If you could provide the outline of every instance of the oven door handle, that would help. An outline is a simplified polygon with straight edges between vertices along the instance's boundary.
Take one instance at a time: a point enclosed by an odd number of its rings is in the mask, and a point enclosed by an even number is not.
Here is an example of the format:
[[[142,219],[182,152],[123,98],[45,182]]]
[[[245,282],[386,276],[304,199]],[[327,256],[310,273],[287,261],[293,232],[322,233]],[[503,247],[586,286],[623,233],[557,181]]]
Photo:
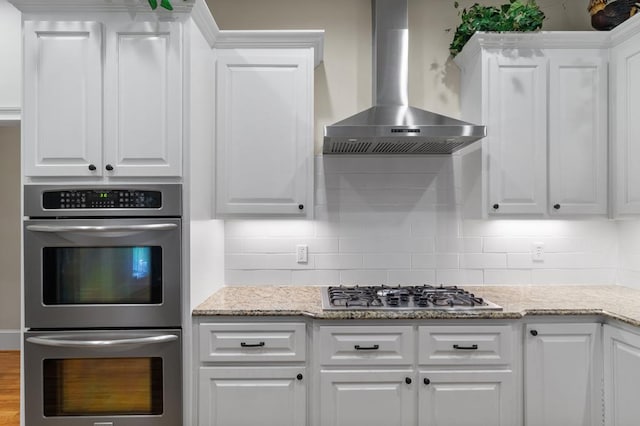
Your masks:
[[[157,224],[123,225],[107,226],[90,226],[82,225],[78,226],[44,225],[27,225],[26,228],[28,231],[37,232],[60,233],[65,232],[124,232],[149,231],[165,231],[177,229],[178,225],[174,223],[159,223]]]
[[[89,340],[83,341],[58,339],[54,337],[28,337],[26,340],[31,343],[44,346],[63,347],[71,347],[94,348],[131,345],[144,345],[165,343],[178,340],[178,336],[170,334],[168,335],[164,335],[145,337],[123,339],[105,340]]]

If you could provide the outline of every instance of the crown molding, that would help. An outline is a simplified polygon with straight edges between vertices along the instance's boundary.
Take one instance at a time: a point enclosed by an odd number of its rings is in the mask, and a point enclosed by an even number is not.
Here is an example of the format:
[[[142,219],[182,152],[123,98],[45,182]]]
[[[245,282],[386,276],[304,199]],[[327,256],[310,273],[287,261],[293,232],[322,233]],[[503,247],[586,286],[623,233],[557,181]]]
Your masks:
[[[0,107],[0,127],[6,127],[19,126],[21,118],[21,108],[10,108]]]
[[[174,11],[169,11],[159,6],[155,11],[151,10],[150,6],[147,0],[9,0],[17,9],[24,13],[40,13],[101,12],[153,13],[159,16],[169,16],[173,14],[186,14],[190,13],[196,0],[171,0]]]
[[[220,30],[207,5],[205,0],[196,0],[191,13],[191,16],[197,27],[199,28],[205,39],[212,48],[215,46]]]
[[[220,30],[215,44],[215,48],[314,48],[314,61],[316,68],[323,60],[324,38],[324,30],[259,30],[255,31],[233,30]]]

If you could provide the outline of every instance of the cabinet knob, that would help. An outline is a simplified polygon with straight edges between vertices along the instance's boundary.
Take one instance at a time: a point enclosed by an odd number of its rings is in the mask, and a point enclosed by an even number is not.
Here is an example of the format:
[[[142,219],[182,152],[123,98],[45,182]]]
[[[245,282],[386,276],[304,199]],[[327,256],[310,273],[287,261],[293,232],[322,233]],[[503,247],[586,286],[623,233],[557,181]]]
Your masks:
[[[303,375],[301,374],[297,374],[296,378],[297,380],[301,380],[303,379]]]
[[[406,384],[410,384],[412,383],[412,379],[408,377],[405,378],[405,382]]]
[[[429,385],[431,383],[430,380],[431,379],[425,378],[424,377],[423,382],[425,385]]]
[[[299,204],[298,206],[299,210],[303,210],[304,209],[304,205],[303,204]]]
[[[559,204],[554,204],[553,207],[555,210],[559,210],[561,207],[561,205]]]
[[[111,164],[107,164],[105,167],[106,170],[109,171],[113,171],[114,169],[114,168]]]
[[[494,210],[500,209],[499,208],[499,204],[495,203],[497,204],[493,204],[493,206],[492,206]]]
[[[538,334],[537,330],[530,330],[530,334],[533,336],[537,336]]]
[[[89,170],[91,171],[95,171],[97,169],[95,165],[94,164],[90,164],[88,167]]]

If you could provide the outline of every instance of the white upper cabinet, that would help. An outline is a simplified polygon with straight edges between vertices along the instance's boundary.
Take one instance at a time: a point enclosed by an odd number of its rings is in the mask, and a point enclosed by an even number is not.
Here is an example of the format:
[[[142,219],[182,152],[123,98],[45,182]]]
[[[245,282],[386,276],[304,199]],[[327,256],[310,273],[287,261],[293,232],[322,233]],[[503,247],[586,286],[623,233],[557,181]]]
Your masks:
[[[97,22],[26,21],[24,25],[25,60],[25,73],[23,122],[25,165],[24,174],[28,176],[99,176],[102,172],[102,84],[101,53],[102,37],[101,24]]]
[[[181,176],[182,93],[181,74],[180,26],[170,22],[144,22],[110,25],[106,29],[105,97],[104,121],[105,125],[105,167],[110,164],[114,170],[108,172],[110,176]]]
[[[181,22],[167,22],[103,23],[92,21],[26,21],[24,25],[25,79],[23,119],[25,177],[93,177],[180,176],[182,163],[182,97]]]
[[[623,217],[627,215],[636,215],[640,213],[640,151],[638,140],[640,129],[640,83],[637,78],[640,72],[640,34],[636,28],[640,26],[636,20],[627,21],[619,27],[625,37],[623,41],[614,40],[614,45],[611,51],[612,73],[610,82],[612,90],[611,112],[612,126],[611,132],[612,140],[611,148],[612,156],[611,166],[613,183],[613,217]],[[628,31],[631,30],[631,36],[626,38]]]
[[[5,0],[0,0],[0,55],[1,59],[0,64],[0,125],[7,123],[16,124],[20,119],[21,97],[22,66],[21,53],[21,13],[12,5]]]
[[[313,94],[314,48],[243,48],[239,49],[225,48],[217,50],[217,70],[216,189],[216,212],[218,216],[243,216],[264,217],[281,215],[285,216],[311,217],[313,210]]]
[[[607,90],[608,84],[607,61],[603,51],[584,51],[548,51],[550,69],[549,90],[549,209],[550,215],[573,214],[605,215],[607,211],[607,176],[608,130],[607,126],[608,100]]]
[[[547,148],[545,143],[547,118],[546,109],[548,101],[546,88],[547,84],[546,59],[538,57],[510,57],[506,55],[497,54],[491,56],[488,63],[489,85],[487,92],[488,109],[485,119],[488,128],[487,147],[489,178],[488,198],[492,214],[526,213],[531,214],[544,214],[546,207],[546,162]]]
[[[482,204],[480,215],[484,217],[512,216],[531,217],[545,217],[607,214],[608,71],[608,54],[606,34],[590,32],[562,33],[528,34],[476,34],[455,61],[461,66],[461,105],[463,119],[487,124],[487,137],[482,140],[482,166],[477,168],[481,194],[475,197]]]

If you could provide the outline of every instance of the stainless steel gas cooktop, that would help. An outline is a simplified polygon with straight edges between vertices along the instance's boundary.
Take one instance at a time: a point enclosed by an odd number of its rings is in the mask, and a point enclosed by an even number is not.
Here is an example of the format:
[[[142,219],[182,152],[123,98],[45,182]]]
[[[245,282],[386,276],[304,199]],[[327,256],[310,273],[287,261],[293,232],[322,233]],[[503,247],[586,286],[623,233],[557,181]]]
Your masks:
[[[455,311],[502,310],[499,306],[456,286],[433,286],[429,285],[413,286],[354,286],[331,286],[323,289],[323,310],[432,310]]]

